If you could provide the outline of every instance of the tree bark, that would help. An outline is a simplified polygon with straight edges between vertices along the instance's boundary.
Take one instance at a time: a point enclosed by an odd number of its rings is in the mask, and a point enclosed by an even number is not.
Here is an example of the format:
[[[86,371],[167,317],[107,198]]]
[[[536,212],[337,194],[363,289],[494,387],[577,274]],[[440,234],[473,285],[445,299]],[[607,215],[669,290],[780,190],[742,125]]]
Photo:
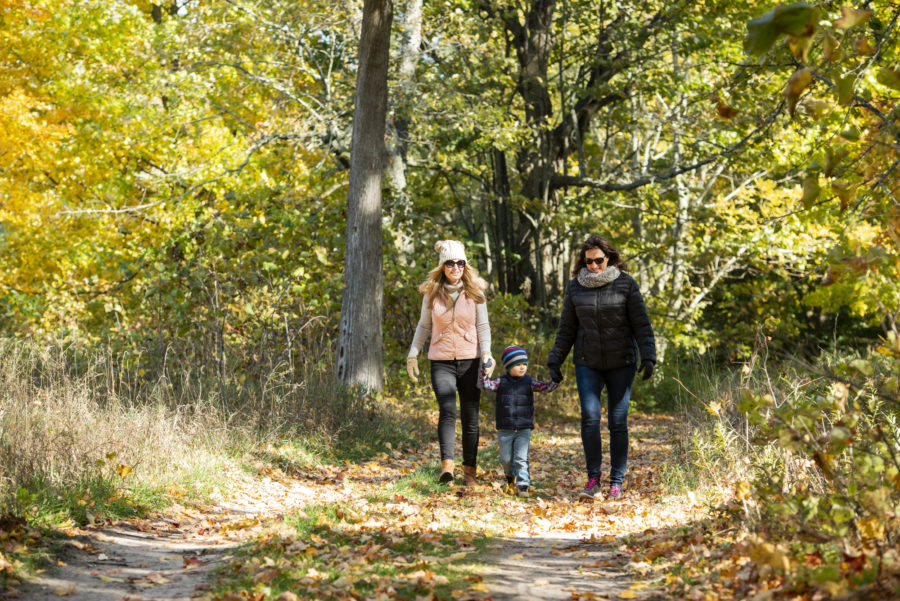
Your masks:
[[[395,224],[400,219],[408,219],[411,214],[411,205],[409,195],[406,189],[407,183],[408,154],[410,130],[412,122],[412,108],[415,103],[415,79],[416,67],[420,58],[422,41],[422,12],[423,0],[407,0],[405,8],[402,40],[400,54],[399,80],[392,99],[392,118],[388,123],[388,137],[389,169],[395,197],[389,212]],[[401,261],[408,262],[414,251],[414,246],[408,228],[397,228],[395,232],[395,245]]]
[[[384,137],[387,100],[387,76],[393,7],[391,0],[364,0],[354,111],[350,174],[349,179],[344,282],[338,345],[338,378],[343,383],[366,391],[381,390],[383,383],[383,345],[382,330],[383,308],[382,203],[382,182],[385,153]]]

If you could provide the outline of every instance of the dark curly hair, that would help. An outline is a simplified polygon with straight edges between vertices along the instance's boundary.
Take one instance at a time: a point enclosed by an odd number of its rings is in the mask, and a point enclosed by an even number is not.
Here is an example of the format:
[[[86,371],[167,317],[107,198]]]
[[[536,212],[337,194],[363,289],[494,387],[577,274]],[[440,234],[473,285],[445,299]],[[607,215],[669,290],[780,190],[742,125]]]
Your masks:
[[[593,249],[601,249],[608,258],[607,266],[616,266],[621,272],[627,272],[627,266],[620,252],[606,239],[596,234],[592,234],[580,245],[578,257],[572,275],[576,278],[582,269],[586,267],[585,261],[586,251]]]

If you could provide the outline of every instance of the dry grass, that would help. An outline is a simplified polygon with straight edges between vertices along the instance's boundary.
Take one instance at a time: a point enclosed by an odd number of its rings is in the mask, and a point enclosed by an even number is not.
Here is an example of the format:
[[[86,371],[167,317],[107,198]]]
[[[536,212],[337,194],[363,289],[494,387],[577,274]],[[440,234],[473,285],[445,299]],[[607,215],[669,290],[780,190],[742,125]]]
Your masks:
[[[18,340],[0,339],[0,514],[23,511],[17,490],[62,500],[99,483],[101,491],[150,491],[158,497],[173,485],[194,492],[221,479],[221,465],[252,456],[267,456],[265,449],[284,442],[295,451],[314,449],[316,454],[339,452],[364,455],[386,441],[398,442],[425,431],[420,411],[413,411],[408,399],[355,395],[342,390],[331,373],[328,348],[311,355],[310,361],[279,365],[253,378],[231,373],[228,378],[203,378],[187,362],[172,360],[151,379],[134,367],[137,362],[125,355],[32,344]]]
[[[0,343],[0,506],[10,510],[18,488],[66,490],[86,482],[121,477],[116,470],[121,465],[133,469],[122,481],[129,486],[160,486],[182,480],[188,474],[211,469],[221,461],[221,450],[233,445],[241,436],[228,423],[227,417],[209,403],[174,405],[152,397],[141,403],[121,398],[102,384],[108,377],[102,360],[90,365],[80,374],[75,375],[63,349],[41,349],[20,342],[4,341]],[[163,397],[162,384],[157,396]]]

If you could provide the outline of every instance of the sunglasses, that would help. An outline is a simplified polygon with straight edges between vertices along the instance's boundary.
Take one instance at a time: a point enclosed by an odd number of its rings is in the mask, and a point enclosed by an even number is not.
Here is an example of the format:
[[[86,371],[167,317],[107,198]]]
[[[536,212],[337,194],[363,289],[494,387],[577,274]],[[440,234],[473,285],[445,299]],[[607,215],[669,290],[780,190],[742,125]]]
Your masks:
[[[596,263],[598,266],[604,263],[607,259],[607,257],[603,256],[605,257],[592,259],[590,258],[585,258],[585,264],[589,267],[592,263]]]
[[[444,267],[449,268],[457,267],[461,269],[466,267],[466,260],[449,260],[444,262]]]

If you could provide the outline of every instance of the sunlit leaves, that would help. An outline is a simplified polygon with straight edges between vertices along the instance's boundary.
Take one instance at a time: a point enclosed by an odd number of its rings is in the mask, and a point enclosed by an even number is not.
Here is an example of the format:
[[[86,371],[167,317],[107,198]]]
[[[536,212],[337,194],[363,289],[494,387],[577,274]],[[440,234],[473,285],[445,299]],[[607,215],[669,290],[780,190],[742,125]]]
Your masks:
[[[893,129],[892,118],[883,110],[892,103],[890,95],[900,88],[900,79],[895,72],[896,46],[891,39],[870,36],[872,31],[883,37],[883,27],[876,23],[877,17],[896,17],[895,8],[886,3],[869,4],[862,9],[842,5],[839,17],[823,24],[824,33],[817,36],[807,58],[812,64],[793,71],[783,92],[790,112],[796,119],[797,94],[808,93],[798,72],[809,67],[817,87],[824,82],[830,85],[830,98],[810,99],[803,103],[807,115],[818,122],[815,129],[808,127],[807,135],[818,140],[818,153],[824,153],[824,166],[816,166],[821,159],[810,162],[810,173],[804,176],[801,203],[808,212],[821,205],[818,200],[823,197],[812,180],[816,171],[828,179],[820,185],[829,190],[835,213],[847,215],[851,210],[858,213],[853,221],[856,228],[871,219],[873,223],[890,221],[896,212],[895,203],[889,201],[897,186],[886,187],[885,182],[895,180],[889,173],[895,168],[897,155],[885,132]],[[842,298],[859,314],[876,315],[878,306],[888,315],[894,315],[897,295],[874,264],[867,264],[861,271],[836,265],[829,269],[823,282],[829,285],[829,293],[815,291],[809,298],[819,301],[829,294],[836,298]],[[850,237],[847,223],[835,223],[833,229],[842,239]],[[870,59],[877,51],[882,54],[883,65],[873,65]],[[859,250],[845,251],[843,255],[860,255]],[[772,27],[770,18],[759,25]],[[889,227],[883,232],[890,239]],[[892,244],[890,253],[897,252]]]

